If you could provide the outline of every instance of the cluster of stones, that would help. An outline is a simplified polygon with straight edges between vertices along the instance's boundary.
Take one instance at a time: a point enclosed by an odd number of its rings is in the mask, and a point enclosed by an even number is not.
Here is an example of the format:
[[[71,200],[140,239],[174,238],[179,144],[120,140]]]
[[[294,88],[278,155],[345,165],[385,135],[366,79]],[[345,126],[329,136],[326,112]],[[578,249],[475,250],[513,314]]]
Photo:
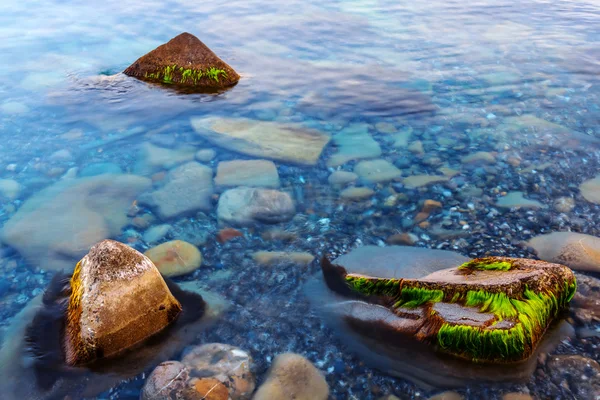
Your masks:
[[[562,265],[526,259],[498,257],[488,257],[467,262],[457,267],[438,271],[419,279],[387,279],[347,273],[343,267],[333,265],[324,258],[322,265],[325,279],[330,289],[347,296],[364,298],[368,302],[386,306],[402,320],[402,324],[380,321],[378,329],[391,332],[395,335],[411,336],[420,341],[430,343],[443,352],[471,361],[502,363],[521,361],[531,356],[552,320],[566,307],[576,292],[575,277],[570,269]]]

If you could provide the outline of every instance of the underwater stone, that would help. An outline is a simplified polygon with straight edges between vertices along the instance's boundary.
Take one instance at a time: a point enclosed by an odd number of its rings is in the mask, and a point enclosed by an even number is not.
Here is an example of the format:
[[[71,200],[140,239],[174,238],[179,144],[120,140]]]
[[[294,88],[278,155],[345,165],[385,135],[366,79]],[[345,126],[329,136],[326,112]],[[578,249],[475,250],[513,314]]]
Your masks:
[[[545,205],[537,201],[524,198],[522,192],[514,191],[516,192],[509,192],[504,196],[497,199],[496,206],[503,208],[531,208],[535,209],[540,208],[545,208]]]
[[[5,225],[1,233],[1,241],[18,250],[33,266],[45,269],[56,270],[65,269],[72,270],[73,266],[86,252],[92,245],[104,239],[118,235],[128,222],[126,213],[138,194],[150,188],[151,184],[150,179],[132,175],[120,175],[106,174],[98,176],[58,182],[42,190],[27,200],[18,211]]]
[[[155,208],[157,213],[161,219],[167,219],[193,213],[199,211],[208,211],[212,209],[211,197],[214,191],[212,176],[213,174],[212,169],[196,162],[192,161],[178,167],[170,171],[167,176],[165,185],[152,192],[143,194],[139,199],[140,203]]]
[[[188,350],[181,361],[190,372],[191,376],[214,379],[224,385],[229,393],[231,400],[248,400],[255,388],[255,377],[252,371],[253,367],[253,360],[249,353],[239,348],[227,344],[217,343],[209,343],[200,346],[196,346]]]
[[[211,117],[205,118],[193,117],[190,122],[198,135],[218,146],[247,155],[305,165],[316,165],[323,149],[329,141],[329,137],[319,131],[297,125],[285,124],[241,118],[221,118]]]
[[[600,272],[600,238],[589,235],[571,232],[553,232],[553,233],[537,236],[531,239],[528,243],[536,252],[539,258],[546,261],[560,263],[577,270],[596,272]]]
[[[189,370],[182,363],[175,361],[167,361],[158,365],[147,378],[142,389],[140,396],[140,400],[157,400],[174,398],[179,399],[184,399],[188,388],[187,384],[189,377]]]
[[[141,145],[138,161],[136,163],[134,168],[137,173],[142,174],[149,174],[164,169],[169,169],[186,162],[194,160],[194,149],[190,147],[186,147],[177,149],[172,149],[155,146],[151,143],[147,142]]]
[[[587,180],[580,184],[579,188],[582,195],[587,201],[597,204],[600,204],[600,175],[588,180]]]
[[[128,246],[112,240],[105,240],[92,247],[90,251],[77,265],[70,282],[71,292],[67,311],[64,344],[67,365],[85,365],[97,359],[116,355],[164,329],[174,321],[182,310],[181,305],[171,293],[159,272],[150,259]]]
[[[194,271],[201,266],[202,260],[202,255],[196,246],[181,240],[175,240],[163,243],[148,250],[144,253],[156,266],[163,276],[172,277],[188,274]]]
[[[266,381],[260,386],[252,400],[270,400],[274,399],[283,400],[327,400],[329,393],[329,388],[321,372],[308,360],[299,354],[289,353],[285,353],[277,356],[269,370]]]
[[[252,256],[255,262],[262,265],[288,264],[307,265],[311,263],[316,258],[312,254],[305,252],[294,252],[272,251],[257,251]]]
[[[124,74],[135,77],[142,80],[172,84],[194,89],[220,89],[235,85],[241,77],[230,66],[221,59],[196,37],[188,33],[184,32],[138,59],[124,71]]]
[[[358,201],[367,199],[373,196],[375,193],[371,188],[363,187],[353,187],[355,186],[344,189],[340,193],[340,197],[345,200]]]
[[[12,201],[13,200],[17,199],[21,191],[21,185],[17,181],[10,179],[0,179],[0,196],[3,196]]]
[[[217,172],[215,179],[215,184],[219,189],[240,186],[278,188],[280,184],[278,172],[274,162],[267,160],[232,160],[218,163]]]
[[[361,161],[355,166],[354,171],[360,178],[366,182],[373,183],[380,183],[390,181],[395,179],[401,177],[402,173],[401,171],[388,161],[381,159],[369,160]]]
[[[434,184],[448,181],[448,177],[444,176],[426,175],[413,175],[403,179],[403,182],[407,188],[417,188]]]
[[[357,129],[353,124],[338,133],[333,137],[333,141],[337,147],[337,152],[331,156],[327,163],[327,167],[336,167],[353,160],[368,159],[380,157],[382,152],[379,143],[373,139],[367,131],[362,129]]]
[[[220,196],[217,211],[219,221],[241,226],[250,225],[257,222],[270,223],[276,223],[290,220],[295,215],[295,206],[293,201],[289,194],[275,190],[243,187],[232,189],[226,191]]]
[[[358,175],[352,172],[339,170],[333,172],[328,178],[328,183],[333,186],[342,186],[354,182],[358,179]]]
[[[502,257],[488,257],[470,261],[455,267],[434,272],[420,279],[399,278],[395,279],[383,278],[360,274],[348,274],[343,267],[331,264],[326,258],[322,263],[323,274],[328,287],[339,295],[372,304],[372,308],[380,307],[381,317],[376,317],[366,311],[369,307],[365,304],[361,305],[364,311],[349,311],[346,316],[358,330],[370,331],[373,336],[392,340],[410,337],[420,342],[431,344],[441,353],[474,362],[503,363],[520,362],[531,356],[552,321],[568,304],[575,293],[576,285],[575,277],[570,269],[562,265],[533,260]],[[383,318],[386,311],[395,318]]]

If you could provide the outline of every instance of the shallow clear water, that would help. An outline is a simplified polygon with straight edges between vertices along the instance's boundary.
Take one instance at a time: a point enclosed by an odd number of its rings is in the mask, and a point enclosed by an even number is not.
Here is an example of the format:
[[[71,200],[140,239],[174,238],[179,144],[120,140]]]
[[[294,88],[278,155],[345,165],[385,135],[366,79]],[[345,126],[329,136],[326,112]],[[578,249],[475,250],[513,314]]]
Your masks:
[[[253,158],[212,145],[194,132],[189,119],[193,117],[248,118],[253,120],[296,123],[334,137],[313,167],[276,160],[282,190],[291,194],[297,206],[294,219],[274,226],[295,235],[290,240],[272,240],[264,234],[274,228],[263,224],[241,229],[246,237],[221,244],[215,238],[220,229],[214,204],[202,213],[161,219],[153,208],[141,205],[137,216],[151,214],[153,225],[170,224],[169,234],[152,242],[122,209],[113,219],[113,198],[123,198],[125,211],[137,197],[110,190],[87,193],[115,228],[99,233],[86,213],[70,215],[62,226],[57,215],[77,206],[56,206],[39,214],[36,220],[47,239],[24,229],[21,244],[33,237],[28,256],[11,246],[0,247],[0,326],[7,327],[16,313],[45,288],[53,272],[46,264],[46,254],[69,266],[88,249],[76,226],[91,224],[90,237],[109,237],[128,243],[142,251],[168,239],[195,241],[204,255],[203,267],[178,281],[196,281],[235,304],[219,323],[196,341],[221,341],[245,348],[254,355],[259,381],[277,352],[301,352],[325,372],[333,398],[377,398],[387,394],[423,398],[433,393],[365,366],[324,328],[299,288],[319,266],[259,266],[252,253],[261,250],[340,254],[364,244],[384,245],[388,237],[401,232],[412,233],[415,246],[453,250],[470,257],[492,254],[531,258],[535,255],[521,243],[541,233],[571,230],[599,237],[598,206],[580,193],[579,184],[597,175],[600,162],[600,3],[596,1],[300,1],[273,2],[264,0],[219,2],[147,1],[23,1],[0,4],[0,178],[17,181],[19,190],[0,190],[0,224],[5,225],[28,199],[59,182],[80,177],[90,164],[107,163],[123,172],[150,177],[160,187],[164,172],[178,164],[174,161],[149,162],[142,147],[151,144],[183,153],[212,148],[217,156],[204,163],[216,172],[219,161]],[[185,30],[195,35],[243,76],[238,85],[219,95],[182,95],[168,87],[150,85],[118,74],[137,58]],[[414,189],[400,178],[360,183],[375,193],[357,202],[340,199],[340,190],[326,180],[334,169],[352,170],[360,158],[383,158],[398,167],[403,178],[415,175],[446,176],[443,182]],[[466,396],[495,398],[509,391],[530,392],[534,397],[586,398],[582,389],[549,381],[538,371],[528,384],[487,385],[458,390]],[[598,359],[598,320],[585,326],[588,336],[563,343],[557,351]],[[522,192],[524,197],[541,203],[534,207],[503,208],[496,202],[508,192]],[[101,396],[119,398],[136,397],[144,379],[139,377]],[[426,198],[440,201],[443,206],[424,223],[413,221]],[[555,204],[565,197],[574,199],[574,208],[566,211]],[[347,162],[331,163],[339,151],[349,154]],[[343,150],[352,131],[360,135],[349,149]],[[382,155],[356,155],[378,146]],[[31,208],[42,207],[51,197],[40,197]],[[475,160],[464,157],[479,152]],[[48,241],[57,247],[48,252]]]

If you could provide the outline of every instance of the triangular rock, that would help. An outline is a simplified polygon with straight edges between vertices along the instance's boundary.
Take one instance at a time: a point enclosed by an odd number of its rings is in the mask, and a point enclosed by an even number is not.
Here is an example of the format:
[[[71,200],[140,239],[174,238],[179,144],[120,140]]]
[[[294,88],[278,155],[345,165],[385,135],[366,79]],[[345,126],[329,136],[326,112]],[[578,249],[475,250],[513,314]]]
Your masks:
[[[199,89],[217,89],[235,85],[241,77],[229,65],[222,60],[197,38],[186,32],[179,35],[148,53],[137,60],[124,71],[125,74],[144,80],[172,84]]]
[[[182,309],[181,304],[171,293],[159,272],[150,259],[129,246],[110,240],[105,240],[92,247],[90,251],[77,265],[70,282],[71,293],[68,305],[64,341],[65,357],[68,365],[85,365],[97,359],[116,355],[161,331],[175,321]]]

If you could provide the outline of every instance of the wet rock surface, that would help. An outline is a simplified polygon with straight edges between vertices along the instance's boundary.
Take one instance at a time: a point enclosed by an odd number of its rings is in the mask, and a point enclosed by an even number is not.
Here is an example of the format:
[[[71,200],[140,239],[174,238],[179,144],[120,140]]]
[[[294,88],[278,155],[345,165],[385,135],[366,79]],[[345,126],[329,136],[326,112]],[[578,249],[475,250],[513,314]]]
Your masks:
[[[148,53],[137,60],[123,72],[127,75],[149,81],[173,84],[195,89],[219,89],[234,85],[239,81],[240,77],[231,67],[222,60],[197,38],[186,32],[179,35]]]
[[[187,242],[179,240],[175,240],[161,244],[146,251],[144,255],[150,259],[158,269],[163,276],[171,277],[183,275],[190,273],[199,268],[202,262],[202,257],[201,253],[197,247]]]
[[[241,226],[248,225],[259,222],[268,223],[275,223],[290,220],[293,216],[295,212],[295,208],[294,203],[289,194],[275,190],[241,187],[225,191],[220,197],[217,211],[218,219],[223,222]]]
[[[600,239],[596,237],[572,232],[555,232],[538,236],[531,239],[528,243],[536,252],[538,257],[544,260],[563,264],[577,270],[597,272],[600,271]]]

